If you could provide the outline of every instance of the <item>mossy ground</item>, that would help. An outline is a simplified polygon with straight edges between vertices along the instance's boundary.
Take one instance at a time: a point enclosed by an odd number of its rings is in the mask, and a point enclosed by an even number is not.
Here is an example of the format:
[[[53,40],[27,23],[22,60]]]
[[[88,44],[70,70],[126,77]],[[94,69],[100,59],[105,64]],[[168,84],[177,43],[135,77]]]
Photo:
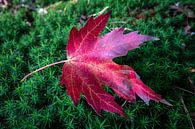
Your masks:
[[[185,35],[183,30],[186,25],[186,16],[182,13],[173,14],[173,10],[170,9],[170,5],[174,5],[178,0],[155,0],[157,1],[149,0],[131,0],[127,1],[123,0],[97,0],[79,1],[76,3],[69,1],[62,2],[58,7],[50,9],[46,15],[40,15],[35,11],[25,7],[15,8],[22,3],[18,0],[14,0],[9,8],[0,10],[0,128],[20,129],[53,128],[95,128],[112,128],[116,129],[123,128],[145,128],[152,129],[161,128],[174,129],[178,128],[185,129],[191,128],[190,120],[195,123],[195,118],[193,114],[195,111],[195,103],[194,94],[181,90],[182,89],[193,92],[195,77],[194,73],[189,70],[195,67],[195,48],[194,35]],[[80,21],[81,16],[87,16],[98,12],[107,6],[113,11],[111,17],[107,25],[108,28],[121,27],[125,27],[133,30],[139,30],[141,34],[151,35],[160,38],[160,41],[148,42],[144,44],[138,49],[129,52],[127,56],[115,59],[116,63],[130,65],[135,69],[145,83],[155,91],[160,94],[174,106],[170,107],[152,101],[148,107],[139,97],[135,103],[129,103],[120,98],[115,95],[116,100],[124,109],[129,118],[125,118],[118,115],[103,111],[99,117],[86,102],[82,96],[78,106],[74,107],[72,102],[69,96],[67,96],[65,87],[61,87],[59,83],[62,65],[55,66],[35,74],[25,81],[21,83],[20,81],[25,75],[34,70],[45,65],[58,61],[66,59],[66,52],[65,47],[70,30],[74,26],[80,27],[85,23]],[[46,1],[40,0],[35,2],[36,7],[45,7],[53,4],[58,1],[48,0]],[[194,3],[191,1],[180,1],[181,4],[189,4]],[[189,113],[185,113],[182,97]],[[195,29],[195,23],[189,22],[190,26]],[[105,28],[103,34],[108,32],[109,30]],[[31,5],[30,2],[26,2],[25,5]]]

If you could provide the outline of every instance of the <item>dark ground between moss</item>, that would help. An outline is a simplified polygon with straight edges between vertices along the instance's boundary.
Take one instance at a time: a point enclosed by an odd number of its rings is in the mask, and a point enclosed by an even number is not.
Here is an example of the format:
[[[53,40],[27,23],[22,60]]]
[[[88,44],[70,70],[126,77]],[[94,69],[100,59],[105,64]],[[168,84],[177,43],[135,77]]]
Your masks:
[[[0,7],[0,128],[5,129],[9,128],[12,129],[60,128],[113,128],[117,129],[122,128],[126,129],[145,128],[190,129],[195,121],[195,88],[194,84],[195,80],[195,45],[193,32],[195,28],[194,18],[190,17],[183,11],[177,11],[169,7],[176,4],[178,0],[157,0],[156,1],[148,0],[139,1],[135,0],[115,0],[99,1],[93,0],[73,2],[75,1],[66,1],[55,4],[58,1],[52,0],[27,1],[22,4],[20,0],[15,0],[4,8]],[[138,98],[135,103],[129,103],[115,96],[117,103],[123,107],[129,118],[125,118],[102,110],[102,116],[98,116],[89,105],[87,105],[86,100],[82,97],[78,106],[74,107],[70,98],[66,93],[66,89],[60,86],[59,81],[62,65],[54,66],[32,76],[26,81],[22,83],[20,81],[25,75],[34,70],[47,64],[66,59],[66,54],[65,47],[70,30],[74,26],[81,27],[85,22],[87,16],[99,12],[106,6],[110,6],[108,10],[112,10],[112,14],[107,26],[108,28],[121,27],[128,28],[126,32],[131,31],[139,30],[141,34],[151,35],[160,38],[160,41],[150,42],[145,43],[138,49],[129,52],[127,56],[115,59],[116,63],[123,64],[132,66],[144,82],[155,91],[160,94],[167,100],[173,104],[172,108],[159,103],[151,102],[148,106]],[[180,5],[194,11],[195,4],[191,1],[180,1]],[[48,8],[48,13],[44,15],[40,15],[35,9],[44,7]],[[184,29],[188,24],[192,29],[184,31]],[[102,34],[106,33],[110,30],[105,29]],[[114,94],[110,89],[105,89]],[[188,111],[186,113],[185,106]]]

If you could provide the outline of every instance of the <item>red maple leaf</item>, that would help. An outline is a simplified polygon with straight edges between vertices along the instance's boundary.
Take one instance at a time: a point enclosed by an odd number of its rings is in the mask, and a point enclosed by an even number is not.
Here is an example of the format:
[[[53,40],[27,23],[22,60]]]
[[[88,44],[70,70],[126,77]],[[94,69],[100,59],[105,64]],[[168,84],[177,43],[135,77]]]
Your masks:
[[[136,32],[132,32],[127,34],[123,34],[124,28],[114,29],[112,32],[108,33],[102,37],[100,37],[100,33],[104,28],[107,22],[110,15],[110,12],[102,15],[94,19],[92,16],[87,22],[86,25],[79,30],[73,27],[70,34],[66,48],[67,52],[67,60],[62,69],[62,73],[60,83],[61,85],[65,85],[67,89],[67,93],[72,99],[75,105],[77,105],[81,94],[84,95],[89,105],[99,114],[102,109],[110,112],[114,112],[119,114],[124,115],[123,109],[114,101],[114,97],[104,91],[102,87],[104,84],[109,87],[119,96],[132,103],[136,99],[135,94],[137,94],[147,105],[149,102],[149,100],[153,100],[157,102],[161,102],[165,104],[172,105],[162,98],[157,94],[144,84],[136,73],[131,67],[124,65],[119,65],[112,61],[113,58],[126,55],[128,51],[139,47],[140,44],[146,41],[158,39],[150,36],[141,35]]]
[[[163,100],[159,94],[157,94],[144,84],[134,70],[130,67],[126,65],[119,65],[112,61],[113,58],[122,56],[126,55],[128,51],[139,47],[140,44],[146,41],[153,40],[158,40],[158,38],[138,34],[138,32],[132,32],[127,34],[123,34],[124,30],[123,28],[115,29],[112,32],[108,33],[102,37],[99,36],[100,32],[104,29],[110,15],[110,12],[109,12],[94,19],[93,17],[89,18],[85,26],[78,30],[74,27],[71,30],[66,49],[67,51],[67,60],[65,60],[53,63],[38,69],[25,76],[22,81],[34,73],[56,64],[65,63],[62,69],[62,73],[60,81],[60,85],[65,85],[67,89],[67,93],[72,99],[75,105],[77,105],[81,94],[83,94],[87,100],[88,104],[99,114],[102,109],[110,112],[114,112],[119,114],[124,115],[123,109],[114,101],[114,97],[109,94],[102,89],[104,84],[109,87],[119,96],[130,102],[134,102],[136,98],[136,94],[148,105],[150,100],[152,100],[166,104],[171,106],[171,104],[164,99]]]

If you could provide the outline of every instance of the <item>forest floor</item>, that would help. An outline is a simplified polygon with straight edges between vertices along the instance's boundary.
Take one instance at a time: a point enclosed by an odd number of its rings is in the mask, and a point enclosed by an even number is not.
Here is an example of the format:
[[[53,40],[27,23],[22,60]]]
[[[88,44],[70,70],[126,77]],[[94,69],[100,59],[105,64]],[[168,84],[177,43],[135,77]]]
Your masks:
[[[89,0],[85,1],[75,0],[71,1],[43,0],[32,1],[18,0],[14,0],[10,2],[7,0],[0,0],[0,128],[5,129],[27,129],[49,128],[54,129],[69,128],[75,128],[98,129],[109,128],[117,129],[121,128],[126,129],[142,128],[149,129],[165,128],[170,129],[194,129],[195,124],[195,42],[194,38],[195,30],[194,14],[195,4],[193,1],[163,0],[142,0]],[[115,96],[116,102],[123,107],[128,118],[104,111],[102,111],[101,116],[97,115],[93,109],[88,104],[82,95],[77,107],[74,106],[72,101],[66,92],[66,88],[59,85],[60,79],[62,64],[51,67],[33,75],[24,82],[19,82],[25,75],[38,68],[54,62],[66,59],[66,52],[65,48],[71,28],[75,25],[78,29],[85,24],[88,17],[94,14],[96,16],[103,12],[107,12],[108,10],[112,10],[111,16],[102,35],[117,27],[122,27],[126,28],[126,32],[137,31],[141,34],[150,35],[161,39],[158,41],[145,43],[139,48],[129,52],[126,56],[114,59],[115,62],[133,67],[145,84],[152,88],[156,92],[160,94],[173,105],[171,107],[151,101],[148,107],[141,99],[137,97],[137,101],[133,103],[129,103],[115,95],[110,89],[105,89]]]

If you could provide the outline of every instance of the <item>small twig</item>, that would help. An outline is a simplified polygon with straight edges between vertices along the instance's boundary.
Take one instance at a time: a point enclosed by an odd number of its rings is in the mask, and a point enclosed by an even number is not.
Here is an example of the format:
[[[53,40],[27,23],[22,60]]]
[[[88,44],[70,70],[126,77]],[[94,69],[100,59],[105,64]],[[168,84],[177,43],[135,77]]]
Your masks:
[[[132,29],[128,28],[124,28],[124,30],[132,31]]]
[[[184,110],[189,118],[190,124],[192,128],[193,129],[195,129],[193,124],[188,110],[185,104],[182,96],[180,98],[183,105]]]
[[[34,10],[35,12],[36,8],[34,7],[32,7],[28,5],[22,4],[21,5],[17,5],[16,8],[22,8],[20,7],[26,8],[32,10]]]
[[[40,68],[30,73],[24,77],[21,81],[21,82],[25,80],[27,78],[33,74],[42,70],[49,67],[59,64],[67,62],[67,60],[61,60],[63,61],[55,62],[53,63]]]
[[[87,5],[91,4],[90,3],[90,0],[87,0]]]
[[[118,28],[109,28],[106,26],[105,28],[109,30],[110,31],[114,30],[115,29],[120,29]],[[132,31],[132,29],[128,28],[124,28],[124,30]]]
[[[94,16],[98,16],[104,13],[109,7],[110,6],[107,6],[102,9],[102,10],[95,14],[89,15],[88,17]]]
[[[54,9],[63,3],[61,2],[63,1],[58,1],[60,2],[57,2],[46,7],[44,9],[48,10],[49,9]]]
[[[111,22],[111,24],[126,24],[128,22],[122,21],[115,21]]]
[[[107,26],[104,27],[110,31],[113,31]]]
[[[175,88],[176,88],[183,91],[190,93],[194,95],[195,95],[195,93],[192,92],[182,88],[176,86]]]

